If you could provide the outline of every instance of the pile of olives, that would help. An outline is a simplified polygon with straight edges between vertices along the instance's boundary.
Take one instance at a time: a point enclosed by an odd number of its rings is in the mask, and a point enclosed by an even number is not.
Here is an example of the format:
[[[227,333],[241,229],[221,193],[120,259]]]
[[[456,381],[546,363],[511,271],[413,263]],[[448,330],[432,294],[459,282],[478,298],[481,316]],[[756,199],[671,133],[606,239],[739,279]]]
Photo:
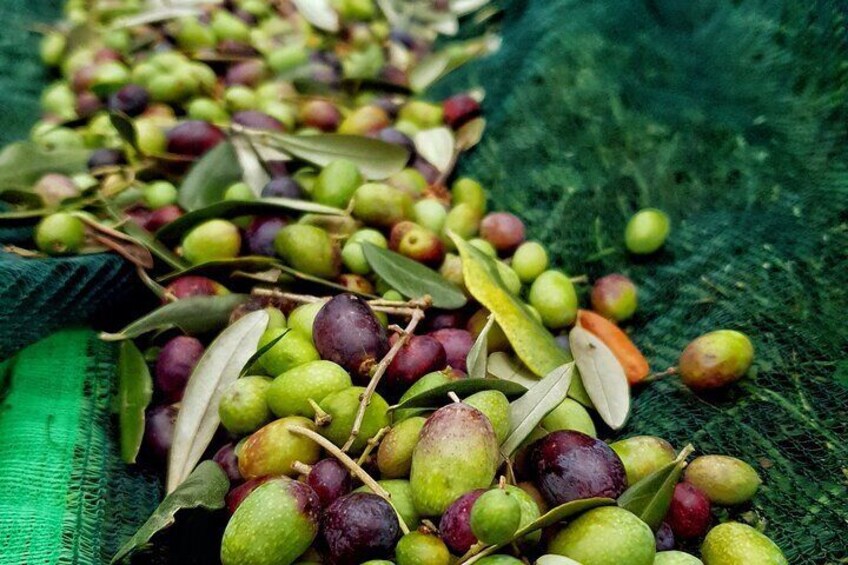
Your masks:
[[[636,436],[605,443],[588,408],[569,397],[551,410],[512,457],[503,458],[499,448],[511,430],[509,397],[497,390],[475,392],[435,409],[393,407],[437,387],[468,378],[468,356],[491,314],[471,297],[463,309],[427,309],[414,332],[404,332],[410,304],[426,304],[427,297],[405,295],[376,273],[365,252],[370,244],[424,265],[465,292],[463,261],[451,236],[462,238],[491,260],[506,291],[565,348],[568,329],[577,323],[599,335],[624,367],[631,385],[649,377],[648,363],[618,325],[631,319],[638,307],[637,286],[617,272],[596,280],[590,292],[591,311],[581,310],[574,279],[554,266],[543,244],[528,239],[524,223],[514,214],[489,210],[486,189],[472,178],[456,178],[427,160],[416,145],[416,134],[439,127],[456,133],[483,114],[479,96],[464,92],[439,103],[418,99],[407,90],[416,65],[433,53],[433,40],[391,25],[371,0],[329,1],[342,24],[335,34],[317,28],[288,1],[236,0],[201,8],[198,14],[122,27],[109,24],[139,9],[130,2],[115,13],[89,14],[83,1],[68,0],[67,17],[74,30],[97,23],[109,30],[80,45],[64,28],[46,35],[41,55],[61,76],[43,95],[44,118],[32,131],[32,141],[53,152],[89,148],[88,173],[44,175],[33,187],[46,211],[34,234],[40,252],[59,255],[88,251],[92,244],[91,223],[106,222],[118,230],[129,223],[151,236],[187,214],[179,199],[186,173],[239,128],[305,136],[331,133],[374,138],[408,151],[407,165],[384,179],[368,179],[354,161],[339,157],[320,166],[298,159],[264,158],[269,180],[260,190],[237,180],[223,190],[220,201],[257,202],[275,199],[315,203],[340,212],[329,216],[290,209],[271,214],[211,215],[191,225],[178,239],[158,241],[197,272],[178,272],[159,290],[164,302],[253,291],[254,278],[264,290],[232,310],[231,323],[254,310],[266,310],[270,321],[258,345],[267,348],[246,373],[223,390],[217,408],[221,426],[211,452],[232,483],[225,505],[231,515],[220,544],[223,565],[287,565],[293,563],[448,565],[453,563],[562,565],[787,563],[777,546],[753,527],[735,521],[716,525],[715,507],[748,505],[761,483],[757,471],[741,459],[703,454],[690,462],[656,531],[634,514],[614,504],[601,504],[538,529],[530,526],[550,509],[584,499],[617,499],[629,488],[677,459],[676,449],[660,437]],[[143,343],[154,365],[155,404],[146,411],[145,460],[162,465],[167,459],[186,386],[214,336],[165,333]],[[697,338],[683,351],[676,373],[695,391],[721,388],[744,376],[755,358],[750,339],[737,331],[721,330]],[[658,209],[645,209],[631,217],[622,239],[634,256],[660,252],[670,232],[669,217]],[[299,276],[295,278],[230,277],[256,258],[270,258]],[[489,352],[512,353],[509,337],[496,322],[486,339]],[[133,124],[132,143],[116,127],[115,115]],[[694,548],[700,540],[701,560],[674,548]],[[432,1],[435,14],[450,10],[448,2]]]

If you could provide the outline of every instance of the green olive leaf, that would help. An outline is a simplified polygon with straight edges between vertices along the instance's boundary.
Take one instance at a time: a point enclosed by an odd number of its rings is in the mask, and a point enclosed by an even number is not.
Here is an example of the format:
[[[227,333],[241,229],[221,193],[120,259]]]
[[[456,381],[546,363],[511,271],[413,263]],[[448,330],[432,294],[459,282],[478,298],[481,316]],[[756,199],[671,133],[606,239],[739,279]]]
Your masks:
[[[574,359],[557,344],[552,334],[537,321],[522,302],[508,290],[501,279],[495,261],[453,233],[449,233],[457,248],[462,259],[464,280],[469,293],[494,315],[495,319],[502,329],[520,360],[537,376],[543,376]],[[580,376],[576,372],[568,395],[584,404],[592,405],[583,389]]]
[[[509,434],[501,446],[501,452],[506,456],[511,456],[548,413],[558,406],[567,397],[574,371],[574,363],[570,362],[555,369],[531,388],[520,398],[510,404],[509,412],[510,430]]]
[[[620,429],[626,421],[630,411],[630,387],[623,367],[610,349],[595,335],[579,326],[574,326],[569,335],[571,350],[581,374],[582,380],[591,401],[605,423],[615,430]]]
[[[233,145],[230,141],[221,141],[193,164],[183,181],[179,191],[178,202],[183,209],[189,212],[204,208],[221,201],[228,187],[242,179],[243,173],[237,154]]]
[[[280,149],[304,161],[323,167],[336,160],[346,159],[356,164],[363,176],[368,179],[379,180],[385,179],[403,169],[409,159],[409,152],[402,147],[379,140],[355,135],[327,134],[300,136],[278,133],[256,132],[246,131],[248,135],[258,136],[263,143]]]
[[[683,449],[676,459],[632,485],[618,498],[618,505],[636,515],[646,523],[656,532],[659,528],[670,506],[676,484],[678,483],[686,465],[686,459],[695,449],[690,445]]]
[[[166,241],[172,241],[178,239],[196,225],[210,219],[221,218],[230,218],[249,215],[266,214],[278,214],[286,212],[304,212],[335,216],[345,216],[344,210],[323,205],[309,201],[286,198],[263,198],[256,200],[247,201],[237,200],[228,200],[215,202],[193,210],[161,228],[156,234],[157,238]]]
[[[454,393],[460,397],[464,397],[481,391],[492,390],[500,391],[509,398],[515,398],[528,392],[526,388],[516,383],[494,379],[465,378],[450,382],[418,394],[397,405],[392,406],[389,410],[396,411],[411,408],[426,408],[435,409],[450,403],[449,393]]]
[[[607,498],[587,498],[573,501],[557,506],[527,525],[518,529],[509,541],[502,544],[491,545],[467,559],[461,562],[461,565],[470,565],[511,543],[521,539],[533,532],[546,528],[595,508],[603,506],[610,506],[615,504],[615,500]]]
[[[122,460],[126,463],[135,463],[143,438],[145,427],[145,411],[152,397],[152,380],[148,366],[142,353],[131,340],[125,340],[120,345],[118,363],[118,393],[117,402],[120,430],[120,447]]]
[[[530,388],[539,382],[537,377],[519,362],[513,359],[506,352],[494,352],[488,356],[487,365],[487,373],[492,377],[517,383],[528,388]]]
[[[453,44],[449,47],[425,57],[411,71],[409,81],[411,88],[417,92],[423,91],[442,78],[468,62],[478,57],[493,53],[499,49],[501,42],[499,37],[495,35],[488,35],[483,37],[473,39],[461,44]]]
[[[220,424],[218,405],[226,387],[238,378],[242,370],[259,348],[259,341],[269,322],[269,314],[263,310],[248,313],[226,328],[208,347],[196,365],[187,384],[173,432],[173,440],[169,456],[166,486],[168,492],[172,492],[186,480],[202,457]]]
[[[463,307],[468,300],[459,288],[445,279],[438,273],[418,262],[386,249],[364,242],[362,246],[365,257],[374,272],[392,287],[406,297],[411,299],[422,298],[428,294],[431,298],[434,307],[452,310]]]
[[[215,330],[225,326],[234,308],[248,300],[249,296],[240,294],[227,294],[216,296],[199,296],[184,298],[164,305],[128,325],[118,333],[101,333],[100,338],[106,341],[117,341],[135,338],[149,332],[178,328],[188,334],[200,334]]]
[[[333,8],[328,0],[292,0],[301,16],[305,19],[312,25],[322,30],[334,33],[338,32],[340,28],[340,19],[338,14]]]
[[[251,272],[265,271],[276,266],[278,262],[276,258],[264,256],[244,256],[236,258],[213,260],[181,268],[158,278],[157,281],[166,284],[178,278],[188,275],[201,275],[213,278],[229,275],[236,271]]]
[[[109,112],[109,118],[112,125],[116,130],[122,139],[134,149],[134,150],[139,151],[137,140],[137,132],[134,124],[131,118],[122,112],[114,111]]]
[[[488,336],[491,329],[494,324],[494,317],[489,315],[485,324],[468,353],[466,359],[466,363],[468,378],[487,378],[487,371],[488,353],[487,344]]]
[[[231,138],[238,160],[243,171],[243,181],[249,186],[256,197],[259,197],[263,188],[267,184],[271,177],[257,149],[248,137],[236,135]]]
[[[456,140],[452,131],[445,127],[439,127],[422,131],[417,133],[414,138],[414,143],[418,153],[438,170],[443,173],[452,166],[455,156]]]
[[[210,511],[222,509],[225,504],[225,498],[230,486],[230,482],[221,467],[213,461],[203,461],[178,488],[166,496],[159,506],[142,526],[119,550],[111,560],[112,565],[128,561],[132,555],[148,546],[156,534],[172,526],[176,521],[178,512],[199,509]]]
[[[291,330],[290,328],[286,328],[282,333],[260,348],[250,357],[242,369],[239,374],[239,378],[246,376],[262,356],[287,335],[288,335]]]
[[[183,269],[187,268],[188,264],[184,259],[174,254],[171,250],[152,235],[152,234],[131,221],[127,221],[121,226],[121,230],[141,245],[147,248],[152,254],[172,268],[179,269]]]
[[[33,184],[37,182],[42,176],[48,173],[71,174],[81,173],[87,170],[87,162],[91,154],[90,150],[84,149],[54,150],[46,150],[32,142],[17,142],[7,146],[0,153],[0,196],[9,189],[31,192]]]
[[[200,15],[202,11],[201,3],[182,2],[181,3],[172,5],[169,3],[152,3],[152,6],[146,10],[130,16],[121,17],[116,19],[110,24],[109,28],[115,30],[129,28],[180,18]],[[216,0],[210,0],[210,3],[221,3]]]

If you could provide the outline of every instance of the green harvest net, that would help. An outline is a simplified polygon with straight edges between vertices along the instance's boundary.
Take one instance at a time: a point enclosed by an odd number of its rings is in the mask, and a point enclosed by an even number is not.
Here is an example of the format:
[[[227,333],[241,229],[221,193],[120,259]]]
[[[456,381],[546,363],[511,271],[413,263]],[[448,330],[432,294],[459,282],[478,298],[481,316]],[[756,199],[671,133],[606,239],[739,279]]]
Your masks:
[[[434,98],[477,85],[486,89],[485,111],[490,125],[480,146],[461,163],[461,171],[479,178],[491,191],[493,207],[513,211],[526,219],[530,235],[547,243],[558,266],[575,275],[623,271],[640,284],[641,307],[633,326],[635,339],[658,371],[672,365],[687,341],[718,326],[740,329],[753,337],[757,350],[756,374],[718,397],[696,397],[670,377],[651,384],[637,394],[627,434],[656,434],[680,445],[692,441],[700,451],[738,455],[759,469],[765,484],[742,518],[763,525],[793,564],[844,563],[848,557],[848,227],[848,30],[848,3],[834,1],[518,0],[504,3],[501,52],[458,71],[433,91]],[[96,563],[108,557],[156,503],[157,485],[115,462],[104,381],[110,377],[112,353],[89,334],[76,332],[42,343],[17,358],[0,423],[0,438],[17,438],[20,448],[0,447],[0,563]],[[0,353],[5,354],[63,324],[82,321],[139,293],[126,290],[131,275],[115,259],[100,257],[36,262],[0,261]],[[0,135],[4,141],[23,135],[43,80],[35,59],[35,41],[23,31],[33,21],[53,18],[57,12],[46,1],[6,2],[0,6],[3,21]],[[661,256],[637,262],[623,254],[621,236],[627,216],[644,205],[664,208],[674,219],[673,235]],[[26,499],[30,512],[22,513],[22,481],[42,493]],[[35,471],[39,460],[56,472]]]

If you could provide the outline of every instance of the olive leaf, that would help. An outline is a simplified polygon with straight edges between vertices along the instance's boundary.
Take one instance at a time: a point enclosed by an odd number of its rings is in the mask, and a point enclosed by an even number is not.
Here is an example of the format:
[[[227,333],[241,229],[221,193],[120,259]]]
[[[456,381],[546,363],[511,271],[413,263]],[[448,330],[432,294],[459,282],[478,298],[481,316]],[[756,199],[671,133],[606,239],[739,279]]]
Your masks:
[[[487,365],[487,373],[493,377],[500,379],[518,383],[525,387],[530,388],[539,382],[539,378],[520,363],[515,361],[505,352],[494,352],[488,356]]]
[[[607,498],[588,498],[568,502],[554,508],[527,525],[520,528],[514,533],[510,540],[501,544],[491,545],[462,562],[460,565],[470,565],[511,543],[517,541],[534,532],[554,525],[567,519],[598,507],[615,505],[615,500]]]
[[[131,221],[127,221],[121,226],[121,230],[145,247],[155,256],[172,268],[179,269],[184,269],[189,265],[186,261],[172,252],[169,248],[164,245],[151,234],[147,231]]]
[[[280,133],[259,132],[246,129],[245,134],[257,136],[265,144],[282,150],[304,161],[323,167],[336,160],[346,159],[356,164],[363,176],[369,179],[380,180],[387,178],[403,169],[408,161],[410,153],[405,148],[379,140],[355,135],[329,134],[309,135],[300,136]]]
[[[250,187],[255,196],[259,197],[262,190],[271,178],[256,147],[253,144],[246,136],[238,135],[232,136],[232,141],[237,157],[239,163],[243,171],[243,176],[242,180]]]
[[[463,293],[457,286],[443,278],[440,274],[418,262],[386,249],[364,242],[362,246],[365,257],[374,272],[392,287],[405,296],[412,299],[419,298],[430,295],[434,307],[452,310],[463,307],[468,300]]]
[[[184,298],[164,305],[128,325],[118,333],[101,333],[100,338],[106,341],[117,341],[135,338],[149,332],[178,328],[187,334],[196,334],[205,333],[222,327],[226,325],[233,310],[237,306],[247,301],[250,297],[240,294],[227,294],[218,296],[199,296]]]
[[[129,16],[118,18],[111,23],[109,27],[114,30],[128,28],[180,18],[200,15],[203,11],[200,3],[182,2],[175,2],[171,3],[154,4],[145,11]],[[209,0],[208,4],[221,3],[216,0]]]
[[[485,324],[468,353],[466,359],[466,363],[468,378],[487,378],[487,365],[488,357],[487,342],[489,333],[494,323],[494,317],[489,315]]]
[[[0,152],[0,195],[10,189],[31,192],[33,184],[47,173],[72,174],[80,173],[87,170],[87,162],[90,156],[90,151],[83,149],[53,150],[46,150],[32,142],[18,142],[9,145]]]
[[[673,495],[675,486],[679,481],[685,467],[687,458],[695,449],[690,445],[683,449],[676,459],[632,485],[618,498],[618,505],[636,515],[651,527],[655,531],[657,531],[668,511]]]
[[[167,241],[171,241],[179,238],[193,227],[209,219],[222,218],[230,218],[249,215],[266,214],[272,215],[287,212],[305,212],[317,214],[340,216],[345,215],[345,211],[316,203],[310,201],[276,197],[249,201],[235,200],[226,200],[208,204],[187,213],[162,227],[156,234],[157,238]]]
[[[460,397],[464,397],[482,391],[493,390],[501,392],[509,398],[514,398],[526,393],[528,389],[516,383],[487,378],[483,379],[473,378],[466,378],[453,381],[418,394],[397,405],[390,407],[391,411],[397,411],[412,408],[438,408],[450,402],[449,393],[454,393]]]
[[[238,379],[241,372],[258,348],[259,341],[268,324],[269,316],[263,309],[245,315],[227,328],[212,342],[196,365],[187,384],[173,432],[173,440],[169,456],[166,486],[168,492],[173,492],[190,474],[203,455],[219,426],[218,405],[227,385]]]
[[[449,129],[445,127],[440,127],[422,131],[417,133],[414,138],[414,142],[417,152],[425,159],[443,173],[452,167],[455,156],[456,141],[453,132]]]
[[[229,480],[221,467],[211,460],[202,462],[178,488],[166,496],[155,511],[139,529],[119,550],[111,560],[112,565],[127,561],[132,555],[148,546],[156,534],[172,526],[176,521],[178,512],[196,509],[211,511],[222,509],[225,504],[225,498],[230,486]]]
[[[122,112],[114,111],[109,112],[109,118],[112,125],[124,141],[131,146],[134,150],[139,151],[137,140],[137,131],[131,118]]]
[[[482,139],[487,123],[485,118],[479,117],[468,122],[459,128],[456,133],[456,151],[461,152],[468,151],[479,143]]]
[[[510,404],[509,413],[510,433],[501,445],[501,452],[506,456],[511,456],[548,413],[558,406],[567,397],[574,370],[574,363],[570,362],[555,369],[531,388],[520,398]]]
[[[243,172],[234,147],[230,141],[222,141],[197,160],[189,170],[180,187],[178,201],[181,207],[189,212],[206,207],[221,201],[227,188],[242,179]]]
[[[339,31],[340,27],[340,19],[338,14],[333,8],[328,0],[292,0],[301,16],[308,21],[311,25],[328,32],[335,33]]]
[[[587,393],[598,413],[605,423],[615,430],[620,429],[627,419],[630,409],[630,387],[623,367],[610,349],[595,335],[579,326],[575,326],[568,335],[572,353],[579,369]]]
[[[441,50],[426,57],[416,65],[410,73],[409,82],[412,89],[417,92],[423,91],[442,78],[468,62],[478,57],[493,53],[500,48],[501,40],[497,35],[488,35],[483,37],[473,39],[461,44],[452,44],[449,48]]]
[[[267,270],[275,266],[277,262],[276,258],[265,256],[242,256],[233,258],[212,260],[185,267],[178,269],[158,278],[157,281],[166,284],[178,278],[189,275],[201,275],[213,278],[230,274],[236,271],[253,272]]]
[[[145,424],[145,411],[152,397],[152,380],[148,366],[142,353],[131,340],[126,340],[120,344],[117,368],[118,372],[118,387],[117,402],[120,431],[120,447],[122,460],[126,463],[135,463],[144,436]]]

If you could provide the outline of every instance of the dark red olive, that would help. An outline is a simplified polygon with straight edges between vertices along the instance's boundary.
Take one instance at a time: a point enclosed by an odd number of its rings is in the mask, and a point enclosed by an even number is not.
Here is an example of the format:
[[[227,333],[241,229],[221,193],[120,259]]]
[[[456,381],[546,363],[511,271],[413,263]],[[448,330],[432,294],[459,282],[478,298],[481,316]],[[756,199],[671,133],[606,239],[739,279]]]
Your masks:
[[[167,151],[173,154],[195,158],[203,155],[225,139],[225,134],[217,127],[207,122],[198,120],[191,120],[178,125],[167,132]]]
[[[455,555],[463,555],[478,541],[471,529],[470,522],[470,515],[472,507],[479,497],[484,493],[486,489],[477,489],[463,495],[451,504],[442,516],[439,525],[439,531],[443,540]]]
[[[453,129],[457,129],[473,119],[479,116],[481,112],[480,104],[468,94],[459,94],[445,100],[443,104],[444,116],[444,120],[447,125]]]
[[[322,519],[321,532],[329,552],[333,565],[357,565],[370,560],[385,559],[390,556],[400,533],[397,517],[391,505],[382,498],[373,493],[350,493],[338,499],[327,508]]]
[[[165,343],[158,356],[155,370],[157,387],[166,397],[171,402],[178,402],[182,397],[186,385],[195,366],[204,353],[205,349],[201,342],[195,338],[187,336],[178,336]]]
[[[289,176],[279,176],[270,180],[263,188],[261,194],[262,198],[278,197],[296,199],[303,199],[303,190],[299,183]]]
[[[151,232],[155,232],[162,227],[174,221],[182,216],[183,212],[181,208],[175,204],[171,204],[155,210],[151,211],[147,217],[145,222],[142,227]]]
[[[426,374],[443,369],[448,361],[444,348],[438,340],[431,336],[417,336],[413,335],[399,351],[390,364],[386,372],[387,385],[398,390],[405,390]]]
[[[227,443],[218,450],[213,457],[213,460],[220,465],[227,475],[232,484],[243,480],[238,468],[238,459],[235,453],[234,443]]]
[[[247,497],[250,494],[260,486],[275,477],[271,476],[265,476],[259,478],[251,479],[230,490],[225,499],[227,508],[230,514],[233,514],[240,505]]]
[[[534,483],[551,506],[557,506],[574,500],[597,497],[617,499],[627,486],[624,466],[617,454],[604,442],[580,432],[565,430],[560,430],[549,434],[530,446],[530,468]]]
[[[111,110],[121,112],[131,117],[137,116],[143,113],[146,109],[149,103],[149,93],[144,87],[134,84],[130,84],[123,87],[112,95],[109,99],[108,105]]]
[[[324,100],[313,100],[304,104],[300,111],[300,119],[306,126],[319,129],[325,132],[331,132],[336,131],[342,119],[342,115],[335,105],[328,101]]]
[[[99,97],[89,91],[85,91],[78,94],[75,106],[75,111],[78,117],[83,118],[89,118],[99,111],[103,108],[103,104]]]
[[[352,487],[350,472],[336,458],[328,458],[317,462],[308,474],[306,482],[317,494],[323,507],[327,507],[339,498],[349,493]]]
[[[177,299],[181,299],[196,296],[211,296],[223,294],[227,291],[222,285],[209,278],[195,275],[188,275],[177,278],[166,287],[166,292],[171,296]]]
[[[432,315],[427,314],[429,319],[426,322],[426,327],[428,331],[433,332],[443,329],[460,329],[465,327],[467,319],[464,314],[458,311],[433,311]]]
[[[230,67],[227,71],[225,81],[228,86],[241,85],[251,87],[256,87],[266,77],[267,69],[264,63],[259,60],[250,60],[240,62]]]
[[[435,331],[429,334],[441,343],[446,353],[447,361],[448,366],[463,372],[467,372],[466,360],[468,353],[473,345],[474,341],[473,335],[469,332],[463,329],[453,329],[449,328]]]
[[[322,359],[332,361],[345,368],[353,375],[359,377],[361,381],[368,381],[371,369],[386,355],[389,346],[385,329],[379,322],[368,304],[362,299],[352,294],[340,294],[328,301],[317,314],[313,326],[313,338],[317,349]]]
[[[244,110],[234,114],[232,117],[233,122],[248,128],[262,130],[276,131],[280,132],[285,131],[285,126],[277,119],[265,113],[254,110]]]
[[[525,239],[525,228],[523,222],[516,216],[512,214],[504,212],[493,212],[484,217],[480,224],[480,233],[481,237],[493,245],[498,252],[502,254],[509,254],[515,250]]]
[[[87,165],[89,170],[93,171],[104,167],[117,166],[126,164],[127,162],[125,154],[121,150],[108,148],[102,148],[94,151],[89,158]]]
[[[691,539],[700,537],[706,534],[711,521],[711,510],[710,501],[704,493],[689,483],[681,482],[676,485],[670,506],[666,517],[666,521],[677,539]]]
[[[172,405],[162,405],[148,410],[145,421],[145,428],[144,443],[148,451],[158,460],[163,461],[167,459],[172,444],[174,428],[179,409]]]

